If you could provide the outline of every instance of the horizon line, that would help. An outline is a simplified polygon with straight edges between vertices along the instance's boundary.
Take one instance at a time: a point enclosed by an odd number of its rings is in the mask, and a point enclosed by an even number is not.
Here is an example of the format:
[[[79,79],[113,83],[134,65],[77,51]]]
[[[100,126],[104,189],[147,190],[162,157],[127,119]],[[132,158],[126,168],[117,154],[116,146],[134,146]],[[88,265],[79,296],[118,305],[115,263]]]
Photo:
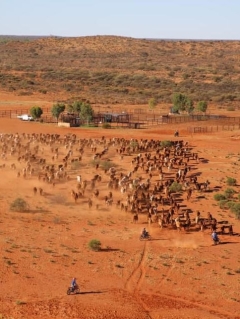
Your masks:
[[[76,36],[69,36],[49,35],[16,35],[12,34],[10,35],[4,34],[0,34],[0,37],[25,38],[76,38],[95,37],[119,37],[132,39],[143,40],[162,41],[217,41],[240,41],[239,39],[214,39],[208,38],[210,39],[200,38],[162,38],[142,37],[136,37],[116,35],[112,35],[108,34],[104,35],[100,35],[96,34],[96,35]]]

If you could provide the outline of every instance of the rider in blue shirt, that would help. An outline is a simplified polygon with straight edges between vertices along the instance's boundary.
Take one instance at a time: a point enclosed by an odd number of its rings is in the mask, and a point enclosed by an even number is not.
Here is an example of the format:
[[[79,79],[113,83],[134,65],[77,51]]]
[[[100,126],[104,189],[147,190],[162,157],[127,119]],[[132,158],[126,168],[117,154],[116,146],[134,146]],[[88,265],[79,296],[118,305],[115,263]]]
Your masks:
[[[71,282],[71,288],[74,290],[77,286],[76,278],[73,278]]]
[[[217,234],[216,231],[213,231],[211,237],[212,235],[212,238],[214,242],[215,243],[219,243],[219,239]]]

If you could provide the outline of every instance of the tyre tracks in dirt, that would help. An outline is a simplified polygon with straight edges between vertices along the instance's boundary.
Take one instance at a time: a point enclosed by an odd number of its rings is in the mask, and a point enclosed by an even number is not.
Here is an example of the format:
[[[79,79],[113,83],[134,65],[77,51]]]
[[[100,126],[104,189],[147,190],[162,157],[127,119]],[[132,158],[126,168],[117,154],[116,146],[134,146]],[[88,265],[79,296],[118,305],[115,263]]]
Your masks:
[[[133,271],[130,276],[127,280],[125,284],[125,289],[132,294],[137,294],[135,293],[139,290],[145,275],[146,271],[144,264],[145,264],[146,257],[148,245],[148,242],[146,242],[145,241],[143,250],[141,254],[141,258],[140,258],[136,268]]]
[[[155,297],[159,297],[163,305],[174,303],[177,308],[177,309],[190,307],[195,309],[198,310],[202,310],[207,312],[212,315],[216,315],[216,318],[227,319],[240,319],[240,314],[239,316],[224,310],[225,309],[220,309],[210,305],[204,304],[200,302],[192,300],[189,300],[179,297],[158,292],[155,293],[154,292],[151,296],[147,296],[151,299]],[[145,298],[147,302],[147,298],[145,294]],[[160,302],[159,305],[161,304]]]
[[[133,297],[146,314],[149,319],[153,319],[152,318],[150,314],[150,310],[148,306],[144,303],[139,293],[140,289],[146,273],[146,270],[145,265],[149,242],[148,244],[147,240],[144,244],[143,250],[137,266],[133,271],[130,276],[127,280],[125,284],[125,288]]]
[[[141,256],[137,265],[127,280],[124,286],[127,291],[132,295],[135,300],[146,314],[149,319],[155,318],[156,317],[151,315],[151,312],[155,312],[154,310],[155,306],[151,307],[151,302],[147,299],[155,299],[154,296],[164,300],[164,305],[169,304],[170,308],[175,308],[174,303],[178,309],[183,308],[188,308],[190,307],[200,311],[204,311],[219,318],[226,319],[240,319],[240,317],[222,309],[216,308],[210,305],[203,304],[199,302],[193,300],[187,300],[183,298],[158,292],[148,295],[141,292],[141,287],[143,283],[145,277],[146,271],[146,259],[148,251],[149,242],[145,242]],[[172,265],[167,272],[166,276],[160,282],[158,286],[162,284],[168,277],[173,270],[175,265]],[[161,309],[161,301],[158,305],[159,305]]]

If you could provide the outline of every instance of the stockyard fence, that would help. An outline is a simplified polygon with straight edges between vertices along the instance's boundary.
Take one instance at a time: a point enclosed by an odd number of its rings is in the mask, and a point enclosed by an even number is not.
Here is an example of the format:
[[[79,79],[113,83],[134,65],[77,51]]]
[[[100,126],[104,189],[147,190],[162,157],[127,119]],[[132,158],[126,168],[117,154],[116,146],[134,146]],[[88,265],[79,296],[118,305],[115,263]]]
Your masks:
[[[190,122],[204,122],[209,121],[215,125],[206,127],[202,125],[197,125],[193,127],[188,127],[189,132],[194,133],[214,132],[222,130],[232,130],[240,128],[240,117],[230,117],[219,115],[214,115],[210,114],[202,115],[197,114],[195,115],[165,115],[159,112],[149,110],[139,109],[130,109],[124,112],[120,110],[115,109],[114,113],[122,114],[126,112],[130,116],[128,121],[130,125],[126,125],[126,127],[133,127],[137,128],[157,126],[163,124],[178,124]],[[29,114],[29,109],[22,109],[14,108],[16,109],[0,110],[0,118],[17,118],[18,115]],[[44,108],[43,113],[41,117],[41,122],[53,123],[57,123],[57,119],[52,116],[51,112],[51,108]],[[112,111],[108,109],[109,114]]]
[[[7,109],[9,110],[0,110],[0,118],[9,118],[16,119],[18,115],[29,114],[29,109],[15,109],[11,110]],[[51,114],[51,109],[49,108],[45,108],[44,110],[43,108],[43,113],[40,120],[46,123],[57,123],[57,120]]]
[[[232,124],[228,125],[216,125],[212,126],[198,127],[200,126],[194,127],[188,127],[187,130],[190,133],[209,133],[221,131],[232,131],[240,129],[240,124]]]
[[[212,126],[211,131],[209,128],[208,132],[219,130],[231,130],[240,128],[240,117],[229,117],[214,115],[179,115],[175,116],[169,115],[162,115],[160,116],[153,113],[150,117],[148,112],[144,114],[131,114],[130,119],[131,122],[137,122],[141,123],[141,126],[152,126],[164,124],[177,124],[193,122],[209,122],[218,125]]]

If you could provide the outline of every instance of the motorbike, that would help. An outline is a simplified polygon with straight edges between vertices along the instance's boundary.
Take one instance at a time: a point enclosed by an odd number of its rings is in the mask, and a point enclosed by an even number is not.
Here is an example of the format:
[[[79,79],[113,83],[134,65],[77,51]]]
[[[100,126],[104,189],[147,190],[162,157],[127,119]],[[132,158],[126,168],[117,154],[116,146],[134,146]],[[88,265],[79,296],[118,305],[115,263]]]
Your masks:
[[[80,289],[79,286],[74,286],[76,287],[68,287],[67,291],[67,295],[74,294],[79,294],[80,293]]]
[[[150,234],[148,233],[144,235],[142,234],[141,234],[139,239],[142,240],[150,240],[151,238]]]
[[[213,239],[214,246],[215,245],[220,244],[220,240],[218,239]]]

